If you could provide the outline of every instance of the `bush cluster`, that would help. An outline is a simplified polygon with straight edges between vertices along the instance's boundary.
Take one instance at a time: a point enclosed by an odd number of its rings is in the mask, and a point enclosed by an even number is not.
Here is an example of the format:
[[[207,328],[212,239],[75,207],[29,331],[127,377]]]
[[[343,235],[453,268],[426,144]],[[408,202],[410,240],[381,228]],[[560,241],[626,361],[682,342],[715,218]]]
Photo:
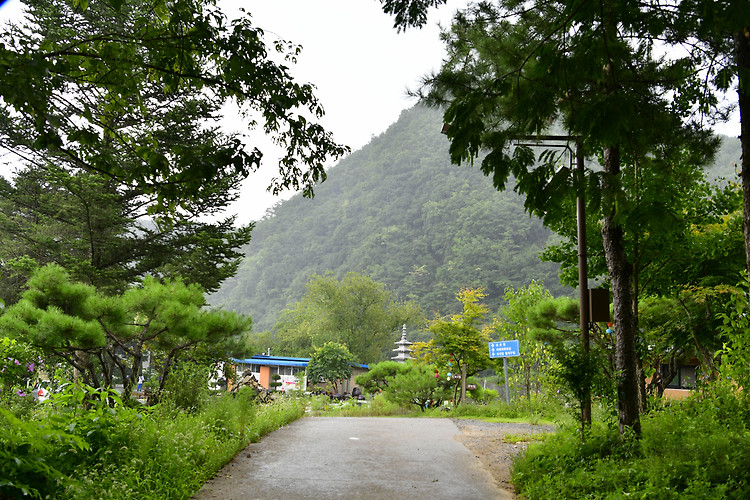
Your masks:
[[[524,398],[513,399],[509,405],[505,401],[497,400],[484,404],[461,404],[451,409],[451,416],[458,417],[493,419],[508,421],[518,420],[533,423],[552,423],[570,420],[570,417],[563,406],[557,400],[540,397]]]
[[[640,440],[630,439],[621,440],[614,426],[594,425],[583,443],[578,428],[564,428],[544,442],[530,446],[514,463],[513,480],[517,490],[527,499],[587,498],[704,498],[708,499],[737,498],[750,498],[750,431],[748,427],[748,408],[732,394],[702,395],[681,403],[670,403],[642,417],[643,432]]]
[[[40,405],[30,419],[20,420],[9,411],[0,409],[0,475],[0,498],[15,497],[75,499],[157,499],[188,498],[247,444],[304,415],[304,404],[295,398],[285,398],[271,405],[258,405],[248,392],[234,396],[224,393],[210,396],[210,404],[190,404],[190,411],[179,408],[186,402],[166,400],[154,407],[132,407],[122,404],[116,392],[70,384],[65,390]]]

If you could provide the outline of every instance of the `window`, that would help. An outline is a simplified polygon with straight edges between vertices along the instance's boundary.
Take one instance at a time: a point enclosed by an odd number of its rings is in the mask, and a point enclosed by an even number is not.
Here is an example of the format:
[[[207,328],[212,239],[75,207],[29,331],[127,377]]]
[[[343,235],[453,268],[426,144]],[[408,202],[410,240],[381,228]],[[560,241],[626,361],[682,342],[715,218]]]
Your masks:
[[[696,387],[696,366],[692,365],[684,365],[679,367],[680,388],[692,389]]]
[[[667,386],[667,388],[678,389],[693,389],[696,385],[696,371],[697,367],[694,365],[682,365],[678,367],[677,373]],[[665,378],[669,370],[667,365],[662,365],[661,368],[662,377]]]

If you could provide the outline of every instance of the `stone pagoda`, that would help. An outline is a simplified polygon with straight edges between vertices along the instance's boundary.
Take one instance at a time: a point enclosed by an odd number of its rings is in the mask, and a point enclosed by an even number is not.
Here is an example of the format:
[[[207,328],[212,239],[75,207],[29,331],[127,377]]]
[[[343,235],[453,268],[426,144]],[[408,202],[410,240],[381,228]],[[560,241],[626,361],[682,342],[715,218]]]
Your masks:
[[[412,351],[410,347],[413,343],[406,340],[406,326],[404,323],[402,330],[402,335],[400,340],[396,342],[397,348],[392,350],[397,353],[391,360],[402,363],[409,359],[414,359],[411,355]]]

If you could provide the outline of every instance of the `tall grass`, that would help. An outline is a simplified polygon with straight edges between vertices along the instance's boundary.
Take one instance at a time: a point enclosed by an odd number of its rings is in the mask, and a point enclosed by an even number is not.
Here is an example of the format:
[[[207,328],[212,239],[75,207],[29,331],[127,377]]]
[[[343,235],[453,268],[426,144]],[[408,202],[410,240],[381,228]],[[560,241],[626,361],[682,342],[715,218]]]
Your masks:
[[[383,395],[377,395],[364,404],[352,400],[341,403],[332,401],[324,396],[315,397],[310,401],[309,412],[312,416],[347,416],[356,417],[379,416],[397,416],[443,418],[474,418],[495,421],[512,421],[525,422],[533,424],[548,424],[574,421],[570,413],[557,401],[549,399],[537,398],[529,399],[521,398],[508,404],[504,401],[497,400],[486,404],[465,403],[458,406],[443,406],[435,408],[430,408],[425,411],[409,411],[395,403],[389,402]]]
[[[450,416],[461,418],[479,418],[500,421],[513,421],[526,422],[534,424],[551,424],[572,421],[571,415],[559,401],[540,397],[538,398],[520,398],[513,400],[508,404],[504,401],[498,400],[482,405],[465,403],[451,409]]]
[[[750,432],[748,428],[748,409],[732,395],[715,394],[668,405],[642,417],[642,436],[640,440],[628,439],[621,442],[615,426],[595,425],[583,444],[576,429],[572,427],[563,429],[542,443],[531,445],[514,463],[513,482],[525,499],[589,498],[738,499],[750,498]]]
[[[140,419],[135,419],[119,430],[128,436],[128,444],[112,451],[104,460],[78,471],[78,481],[60,498],[91,498],[154,499],[189,498],[208,479],[249,443],[303,415],[305,407],[296,400],[288,399],[258,407],[245,400],[224,395],[216,397],[203,413],[167,412],[159,408]]]
[[[285,399],[270,405],[256,406],[247,400],[224,395],[218,397],[201,413],[165,412],[158,409],[141,419],[133,420],[131,425],[120,430],[129,436],[128,446],[118,448],[93,467],[80,470],[79,479],[61,498],[79,498],[168,499],[188,498],[244,447],[272,431],[304,415],[304,405],[293,399]],[[103,491],[102,485],[108,485]]]
[[[318,396],[312,399],[310,406],[310,415],[315,416],[369,417],[376,416],[401,416],[409,413],[397,404],[390,402],[382,395],[377,395],[366,402],[350,400],[339,403],[330,401],[326,396]]]
[[[117,395],[102,395],[100,400],[81,405],[76,396],[65,400],[66,394],[40,406],[33,419],[22,422],[6,415],[6,420],[20,432],[0,433],[0,449],[14,453],[16,458],[32,457],[33,460],[6,462],[0,469],[0,498],[14,498],[26,494],[31,498],[94,499],[187,499],[244,447],[264,435],[304,415],[305,402],[294,398],[286,398],[267,405],[256,404],[248,392],[242,392],[237,396],[218,394],[186,411],[168,401],[151,408],[114,404]],[[49,435],[59,436],[57,444],[49,442]]]

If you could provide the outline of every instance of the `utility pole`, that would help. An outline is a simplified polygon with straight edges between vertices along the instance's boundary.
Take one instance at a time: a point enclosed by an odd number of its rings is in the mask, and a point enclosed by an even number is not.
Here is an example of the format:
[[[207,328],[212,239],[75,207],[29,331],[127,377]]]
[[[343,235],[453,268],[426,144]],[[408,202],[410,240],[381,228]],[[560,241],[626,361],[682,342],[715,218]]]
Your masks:
[[[587,269],[587,250],[585,200],[585,190],[586,184],[584,159],[582,142],[581,137],[546,135],[538,136],[522,136],[517,139],[530,142],[532,146],[540,146],[563,148],[567,150],[571,158],[570,166],[573,171],[573,157],[575,157],[575,168],[573,172],[576,195],[579,285],[580,343],[586,366],[588,365],[590,346],[589,326],[591,321]],[[591,386],[585,388],[585,394],[581,404],[581,425],[591,424]],[[574,151],[570,145],[571,140],[576,142]]]
[[[590,346],[589,329],[590,318],[589,295],[587,273],[587,247],[585,201],[585,173],[581,139],[577,137],[575,152],[576,162],[575,181],[577,201],[577,228],[578,250],[580,328],[581,328],[580,341],[585,362],[588,367]],[[585,390],[581,411],[582,425],[591,423],[591,387],[587,386]]]

